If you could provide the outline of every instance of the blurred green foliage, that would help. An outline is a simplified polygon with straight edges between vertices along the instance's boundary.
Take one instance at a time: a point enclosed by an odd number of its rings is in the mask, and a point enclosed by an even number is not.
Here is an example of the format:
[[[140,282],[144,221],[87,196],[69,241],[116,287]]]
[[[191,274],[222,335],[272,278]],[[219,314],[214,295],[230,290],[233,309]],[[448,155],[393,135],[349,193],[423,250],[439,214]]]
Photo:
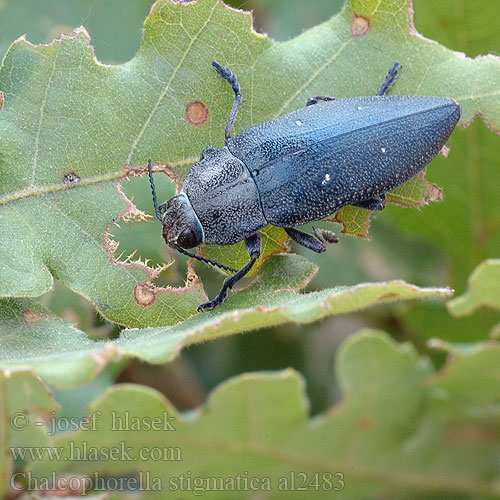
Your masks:
[[[96,55],[101,62],[108,63],[124,62],[133,57],[139,48],[142,24],[152,5],[153,0],[105,0],[24,0],[20,2],[15,0],[3,0],[0,4],[0,52],[2,56],[13,41],[24,34],[31,43],[48,43],[62,34],[72,35],[74,28],[83,25],[90,34]]]
[[[468,231],[481,235],[480,223],[468,216],[482,202],[477,198],[461,204],[465,187],[457,185],[455,172],[467,162],[469,173],[486,164],[495,165],[499,138],[477,120],[467,131],[456,131],[450,143],[454,152],[447,160],[436,158],[430,178],[444,188],[445,201],[417,211],[388,206],[384,212],[373,217],[369,241],[357,238],[347,238],[323,255],[303,254],[322,268],[332,271],[319,273],[312,286],[318,288],[365,281],[400,278],[424,286],[452,284],[459,292],[464,291],[467,276],[484,257],[494,256],[498,248],[496,242],[485,249],[464,237],[447,238],[439,226],[429,227],[428,211],[441,212],[461,228],[468,219]],[[265,333],[251,333],[242,338],[219,339],[218,343],[191,347],[184,355],[193,362],[192,375],[199,377],[208,389],[231,375],[250,370],[294,366],[306,374],[315,412],[327,406],[336,398],[331,378],[327,384],[322,377],[326,370],[318,370],[316,360],[308,358],[308,352],[321,353],[324,364],[330,362],[337,342],[360,325],[376,326],[391,332],[399,339],[411,339],[423,350],[425,338],[440,337],[457,342],[484,338],[497,316],[490,311],[479,311],[473,316],[460,319],[452,318],[442,305],[415,304],[394,309],[379,309],[343,319],[331,319],[320,325],[281,327]],[[73,28],[82,24],[89,30],[97,58],[104,62],[122,62],[132,58],[139,46],[142,24],[153,2],[149,0],[126,2],[114,0],[106,2],[49,0],[45,2],[5,0],[0,6],[0,40],[3,53],[12,40],[25,33],[32,43],[48,42],[62,32],[70,35]],[[450,0],[439,2],[416,0],[416,28],[426,36],[471,56],[495,51],[500,37],[493,21],[499,8],[491,2],[457,4]],[[339,1],[265,0],[229,1],[235,7],[254,11],[255,28],[279,40],[286,40],[336,14],[343,4]],[[43,297],[42,301],[58,314],[63,313],[81,328],[92,334],[95,324],[97,337],[102,324],[87,304],[66,289],[58,287],[54,293]],[[113,231],[125,255],[137,249],[138,255],[147,256],[156,264],[168,260],[167,249],[158,254],[158,245],[150,236],[149,224],[138,224],[132,232],[117,228]],[[124,184],[126,195],[133,195],[139,209],[150,211],[149,187],[140,178]],[[182,285],[183,275],[175,265],[162,278],[164,284]],[[215,293],[219,279],[213,271],[200,266],[201,277],[216,277],[206,280],[208,293]],[[203,367],[206,360],[214,357],[226,360],[215,370]],[[171,185],[159,177],[159,189],[166,198]],[[480,176],[485,189],[493,188],[487,176]],[[308,331],[307,342],[300,333],[300,329]],[[458,206],[463,209],[462,215],[456,212]],[[133,371],[127,370],[127,376],[133,376]],[[179,264],[186,261],[177,257]],[[62,306],[72,301],[73,306]],[[320,345],[330,346],[323,350]]]

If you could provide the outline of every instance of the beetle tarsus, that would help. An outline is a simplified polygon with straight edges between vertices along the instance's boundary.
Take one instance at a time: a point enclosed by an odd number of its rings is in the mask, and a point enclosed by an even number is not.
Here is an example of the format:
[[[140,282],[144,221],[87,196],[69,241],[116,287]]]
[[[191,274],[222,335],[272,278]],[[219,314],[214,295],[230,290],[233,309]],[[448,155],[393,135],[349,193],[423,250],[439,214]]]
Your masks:
[[[379,198],[375,198],[362,201],[358,203],[352,204],[354,206],[365,209],[376,211],[383,210],[386,205],[386,197],[383,193]]]
[[[333,232],[329,230],[317,228],[313,228],[313,233],[319,241],[320,241],[325,244],[328,243],[338,243],[339,241],[338,236]]]
[[[217,71],[220,76],[230,84],[232,88],[235,95],[235,99],[229,116],[225,130],[225,137],[226,145],[230,138],[230,134],[238,113],[240,107],[242,103],[242,98],[238,81],[236,76],[229,68],[225,68],[221,66],[218,62],[212,60],[212,64]]]
[[[299,244],[318,253],[321,253],[327,250],[327,243],[337,242],[338,238],[333,232],[321,229],[313,229],[314,236],[294,228],[285,228],[285,230],[290,237]]]
[[[241,279],[248,273],[260,255],[261,251],[261,239],[257,232],[255,234],[245,238],[246,248],[251,259],[242,268],[233,275],[225,279],[222,287],[215,299],[209,302],[199,305],[197,309],[199,312],[213,309],[223,303],[227,297],[228,291],[230,289]]]
[[[306,102],[306,106],[317,104],[319,100],[323,101],[332,101],[337,99],[335,98],[330,96],[322,95],[315,95],[307,100]]]
[[[376,95],[379,96],[383,96],[388,92],[395,82],[398,76],[398,73],[402,66],[397,62],[395,62],[391,69],[387,73],[385,78]]]

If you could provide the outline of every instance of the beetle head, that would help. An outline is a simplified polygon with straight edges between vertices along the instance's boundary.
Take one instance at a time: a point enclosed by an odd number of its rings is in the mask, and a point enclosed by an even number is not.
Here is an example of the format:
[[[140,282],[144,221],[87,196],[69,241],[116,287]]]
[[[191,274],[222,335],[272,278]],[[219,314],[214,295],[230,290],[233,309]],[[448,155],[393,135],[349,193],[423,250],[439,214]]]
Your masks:
[[[203,242],[203,233],[202,228],[194,211],[186,195],[181,193],[160,206],[160,210],[164,211],[162,218],[162,224],[163,228],[162,233],[167,245],[173,247],[177,246],[188,249],[197,246]]]

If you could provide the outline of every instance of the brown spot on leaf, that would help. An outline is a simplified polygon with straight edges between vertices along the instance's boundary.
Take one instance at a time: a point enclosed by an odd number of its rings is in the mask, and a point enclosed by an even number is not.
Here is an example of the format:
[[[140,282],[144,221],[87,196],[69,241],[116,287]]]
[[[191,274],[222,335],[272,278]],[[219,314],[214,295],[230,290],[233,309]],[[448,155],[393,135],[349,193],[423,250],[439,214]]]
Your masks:
[[[68,185],[72,185],[77,184],[81,182],[81,179],[75,172],[71,171],[72,172],[65,173],[63,176],[63,184]]]
[[[154,303],[156,296],[155,292],[146,284],[140,283],[136,283],[134,290],[134,297],[136,302],[140,305],[146,307],[151,305]]]
[[[366,417],[359,420],[358,424],[358,428],[361,430],[369,430],[373,428],[376,424],[376,420],[375,419],[370,417]]]
[[[391,292],[390,292],[383,295],[378,299],[381,300],[390,300],[394,299],[399,298],[399,293]]]
[[[448,155],[450,150],[447,146],[443,146],[440,151],[439,153],[445,158],[447,158]]]
[[[22,312],[22,316],[23,320],[26,325],[28,324],[35,323],[43,319],[41,315],[35,311],[34,311],[30,309],[27,309]]]
[[[370,28],[370,20],[362,15],[355,14],[354,18],[351,24],[351,32],[353,37],[361,36],[367,33]]]
[[[478,445],[482,443],[488,443],[497,440],[499,436],[498,431],[495,427],[491,426],[481,427],[470,424],[459,424],[461,423],[452,425],[447,431],[446,440],[451,446],[461,446],[465,444],[474,444]]]
[[[429,200],[433,202],[440,201],[442,198],[442,190],[440,187],[433,183],[429,183],[429,186],[426,194],[427,194]]]
[[[202,125],[207,121],[209,110],[203,102],[199,101],[194,101],[189,103],[186,107],[186,119],[189,124],[196,127]]]

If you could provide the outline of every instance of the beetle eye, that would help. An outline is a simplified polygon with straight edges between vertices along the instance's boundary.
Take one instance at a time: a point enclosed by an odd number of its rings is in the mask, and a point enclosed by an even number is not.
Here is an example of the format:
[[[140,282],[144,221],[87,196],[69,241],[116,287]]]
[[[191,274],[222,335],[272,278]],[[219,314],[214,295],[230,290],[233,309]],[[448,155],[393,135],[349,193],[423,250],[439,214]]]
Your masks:
[[[200,160],[202,160],[209,155],[216,151],[214,147],[210,146],[207,146],[202,152],[200,158]]]
[[[190,228],[186,228],[188,229],[183,230],[179,236],[177,240],[178,245],[183,248],[187,248],[187,249],[195,247],[199,243],[194,230]]]

